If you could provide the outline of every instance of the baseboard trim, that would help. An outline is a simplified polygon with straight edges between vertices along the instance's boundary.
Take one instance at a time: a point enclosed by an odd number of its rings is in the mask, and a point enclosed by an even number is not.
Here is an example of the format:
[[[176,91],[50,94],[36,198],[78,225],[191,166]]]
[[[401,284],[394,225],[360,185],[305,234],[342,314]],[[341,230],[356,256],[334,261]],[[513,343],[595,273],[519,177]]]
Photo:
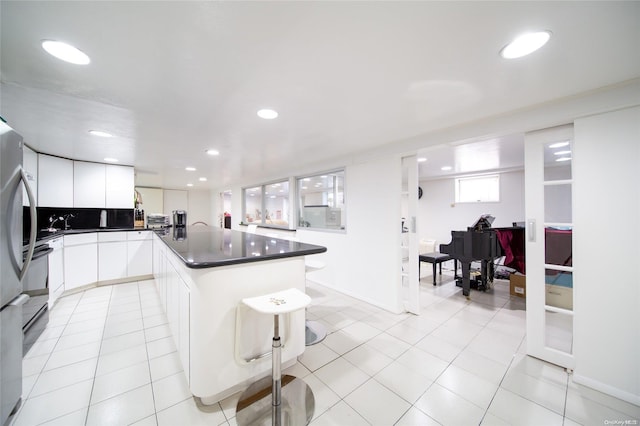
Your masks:
[[[573,376],[573,382],[582,385],[586,386],[629,403],[640,406],[640,395],[636,395],[631,393],[593,379],[574,373]]]

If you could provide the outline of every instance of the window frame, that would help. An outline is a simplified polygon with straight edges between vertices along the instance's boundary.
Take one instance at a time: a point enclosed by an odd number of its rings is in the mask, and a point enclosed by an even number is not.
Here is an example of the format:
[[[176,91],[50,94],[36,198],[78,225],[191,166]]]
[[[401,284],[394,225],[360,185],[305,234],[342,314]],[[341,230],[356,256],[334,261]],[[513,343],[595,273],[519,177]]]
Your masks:
[[[295,177],[296,191],[296,229],[338,233],[346,233],[347,228],[346,211],[346,199],[347,175],[345,167],[300,175]],[[325,205],[332,209],[340,208],[340,225],[337,227],[305,226],[301,226],[301,221],[304,220],[302,212],[304,207],[302,204],[302,187],[301,182],[305,179],[321,178],[325,175],[334,175],[341,174],[342,180],[342,191],[335,191],[337,199],[341,193],[341,203],[333,202],[333,208],[327,204]],[[324,206],[324,204],[318,206]]]
[[[242,192],[243,196],[242,201],[243,221],[240,223],[244,225],[254,224],[261,227],[276,228],[278,229],[293,230],[291,216],[291,187],[292,187],[290,178],[283,178],[274,180],[260,184],[258,184],[242,187]],[[279,184],[286,184],[288,185],[288,191],[286,195],[287,203],[288,204],[285,212],[281,212],[288,218],[286,225],[280,224],[268,223],[265,213],[269,210],[266,207],[267,203],[268,187]],[[255,188],[260,188],[260,220],[246,221],[247,215],[247,192]]]
[[[454,178],[454,199],[456,204],[487,203],[498,203],[501,199],[501,184],[500,173],[493,173],[488,174],[458,177]],[[474,200],[468,199],[461,199],[461,195],[462,190],[460,186],[462,182],[472,182],[470,181],[478,182],[482,180],[490,181],[495,181],[495,187],[492,188],[486,187],[483,192],[483,197]],[[490,192],[494,190],[496,195],[495,199],[490,197]],[[484,199],[484,195],[489,195]]]

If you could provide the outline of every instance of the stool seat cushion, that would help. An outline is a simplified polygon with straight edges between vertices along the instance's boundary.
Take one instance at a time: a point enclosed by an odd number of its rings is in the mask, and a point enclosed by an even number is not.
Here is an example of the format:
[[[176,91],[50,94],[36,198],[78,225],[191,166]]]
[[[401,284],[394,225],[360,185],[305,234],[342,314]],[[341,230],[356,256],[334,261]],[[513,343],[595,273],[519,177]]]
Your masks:
[[[420,254],[419,256],[419,260],[422,261],[431,263],[438,262],[443,262],[451,259],[450,255],[437,252],[433,252],[431,253]]]
[[[242,303],[260,313],[276,315],[292,312],[304,308],[310,304],[311,298],[303,292],[295,288],[291,288],[286,290],[250,298],[242,299]]]

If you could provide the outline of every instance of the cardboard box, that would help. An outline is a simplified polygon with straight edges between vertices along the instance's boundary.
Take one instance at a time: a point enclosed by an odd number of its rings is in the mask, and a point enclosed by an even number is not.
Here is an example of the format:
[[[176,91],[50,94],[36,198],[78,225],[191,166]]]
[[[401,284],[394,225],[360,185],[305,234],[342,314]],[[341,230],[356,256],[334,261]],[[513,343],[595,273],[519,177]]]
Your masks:
[[[569,310],[573,310],[573,301],[572,288],[562,286],[546,284],[546,295],[545,293],[546,304],[552,306]]]
[[[511,274],[509,278],[510,282],[510,294],[514,296],[525,298],[526,296],[526,276],[522,275]]]

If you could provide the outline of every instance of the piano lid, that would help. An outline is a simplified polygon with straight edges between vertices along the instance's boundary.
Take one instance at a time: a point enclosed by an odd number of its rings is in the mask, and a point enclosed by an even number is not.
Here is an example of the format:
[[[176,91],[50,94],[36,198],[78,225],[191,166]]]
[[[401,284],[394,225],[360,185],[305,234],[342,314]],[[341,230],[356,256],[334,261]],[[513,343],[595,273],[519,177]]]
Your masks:
[[[492,224],[495,219],[496,218],[489,214],[484,214],[474,223],[470,229],[479,230],[490,228]]]

